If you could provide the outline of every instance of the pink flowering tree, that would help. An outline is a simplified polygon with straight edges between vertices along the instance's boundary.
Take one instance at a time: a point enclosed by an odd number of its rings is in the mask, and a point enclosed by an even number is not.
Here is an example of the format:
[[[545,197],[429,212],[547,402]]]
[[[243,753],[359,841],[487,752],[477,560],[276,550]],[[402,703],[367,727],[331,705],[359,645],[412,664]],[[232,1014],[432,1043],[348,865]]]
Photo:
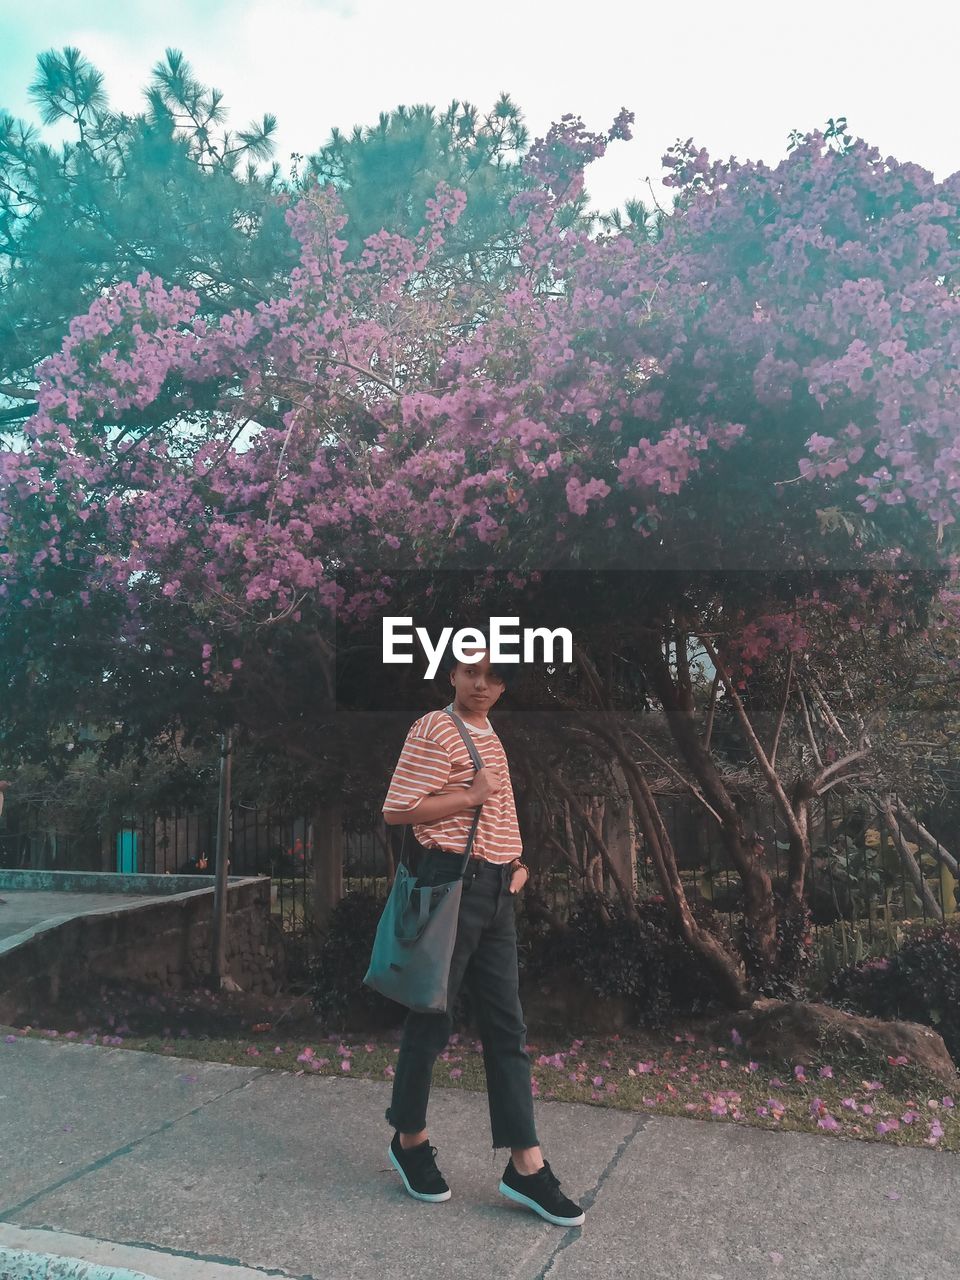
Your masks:
[[[812,607],[848,629],[919,628],[956,610],[956,590],[940,574],[956,565],[960,454],[957,432],[958,174],[938,184],[922,168],[882,158],[864,142],[807,134],[779,165],[714,163],[685,142],[663,157],[678,201],[657,239],[632,226],[595,238],[564,224],[563,207],[582,192],[584,167],[614,139],[630,137],[626,110],[601,137],[568,115],[529,151],[524,167],[540,182],[510,205],[526,213],[512,282],[492,306],[430,269],[465,195],[439,184],[419,236],[371,235],[360,258],[344,261],[343,216],[333,192],[317,190],[286,211],[301,257],[283,294],[212,324],[196,318],[197,298],[148,276],[115,288],[74,321],[60,353],[46,362],[27,452],[0,454],[3,597],[8,634],[43,636],[51,617],[108,619],[115,660],[126,669],[148,662],[159,685],[196,668],[197,691],[241,715],[246,672],[284,674],[268,653],[291,643],[312,657],[314,680],[333,698],[333,616],[343,625],[391,605],[391,577],[403,569],[491,568],[523,584],[552,569],[625,570],[638,585],[619,600],[683,765],[703,791],[744,887],[750,972],[695,921],[652,796],[626,745],[585,632],[577,657],[597,707],[595,742],[620,759],[677,928],[720,973],[732,1000],[784,967],[804,929],[804,875],[811,856],[803,808],[788,790],[737,698],[763,664],[805,652]],[[790,892],[778,901],[703,735],[686,656],[690,639],[705,649],[791,831]],[[771,585],[780,571],[819,576],[786,598]],[[357,570],[360,585],[346,593],[337,575]]]

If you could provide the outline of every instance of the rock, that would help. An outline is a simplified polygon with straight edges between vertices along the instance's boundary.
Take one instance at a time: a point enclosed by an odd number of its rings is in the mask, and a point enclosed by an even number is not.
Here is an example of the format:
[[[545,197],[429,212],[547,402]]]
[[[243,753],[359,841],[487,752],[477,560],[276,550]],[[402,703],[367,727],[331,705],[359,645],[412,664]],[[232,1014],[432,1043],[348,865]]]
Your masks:
[[[887,1058],[907,1057],[909,1066],[956,1084],[957,1069],[940,1035],[928,1026],[907,1021],[886,1021],[847,1013],[828,1005],[795,1001],[756,1000],[750,1009],[729,1015],[715,1032],[722,1039],[729,1039],[730,1029],[735,1028],[742,1038],[745,1049],[753,1055],[788,1063],[809,1065],[834,1055],[838,1058],[864,1056],[886,1062]]]

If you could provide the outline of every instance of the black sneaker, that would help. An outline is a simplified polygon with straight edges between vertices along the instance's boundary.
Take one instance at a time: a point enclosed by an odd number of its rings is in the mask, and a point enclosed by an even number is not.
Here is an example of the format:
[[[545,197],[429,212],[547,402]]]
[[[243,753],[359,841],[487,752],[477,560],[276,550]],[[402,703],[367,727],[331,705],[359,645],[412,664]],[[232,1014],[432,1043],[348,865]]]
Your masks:
[[[400,1174],[407,1192],[413,1197],[419,1200],[433,1202],[444,1201],[450,1198],[451,1193],[448,1185],[439,1171],[435,1162],[436,1148],[426,1140],[414,1148],[404,1149],[400,1143],[399,1131],[395,1131],[388,1153],[391,1162]]]
[[[535,1174],[521,1175],[515,1169],[511,1157],[499,1185],[500,1192],[509,1198],[531,1209],[548,1221],[559,1226],[568,1227],[582,1225],[586,1218],[583,1209],[560,1191],[560,1183],[547,1161]]]

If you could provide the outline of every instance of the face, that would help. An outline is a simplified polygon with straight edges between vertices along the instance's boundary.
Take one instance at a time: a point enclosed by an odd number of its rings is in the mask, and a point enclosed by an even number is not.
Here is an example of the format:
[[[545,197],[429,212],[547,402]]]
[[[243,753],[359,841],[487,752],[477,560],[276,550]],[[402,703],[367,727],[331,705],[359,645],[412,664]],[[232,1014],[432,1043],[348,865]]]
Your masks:
[[[484,716],[498,700],[504,691],[505,685],[501,679],[490,672],[489,653],[483,652],[473,655],[471,662],[458,661],[455,669],[450,674],[450,682],[461,704]]]

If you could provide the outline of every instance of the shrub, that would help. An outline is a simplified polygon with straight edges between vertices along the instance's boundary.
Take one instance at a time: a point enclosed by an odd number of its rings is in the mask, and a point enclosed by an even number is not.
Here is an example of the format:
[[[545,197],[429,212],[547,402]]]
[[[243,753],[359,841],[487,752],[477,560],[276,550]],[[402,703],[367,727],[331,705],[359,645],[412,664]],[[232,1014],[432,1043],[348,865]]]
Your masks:
[[[695,951],[676,936],[662,898],[652,897],[637,901],[639,920],[629,920],[621,903],[609,901],[592,892],[581,896],[571,910],[563,930],[548,930],[534,946],[521,948],[521,964],[534,979],[559,966],[574,968],[599,996],[625,995],[632,1002],[638,1021],[650,1027],[663,1026],[670,1012],[698,1013],[720,998],[715,981]],[[693,908],[698,921],[729,944],[722,919],[708,908],[699,905]],[[611,919],[605,920],[602,909],[604,904]]]
[[[951,1056],[960,1062],[960,925],[921,927],[908,936],[897,953],[888,957],[875,957],[839,970],[827,984],[826,995],[830,1002],[869,1016],[918,1022],[931,1026],[940,1033]]]
[[[345,895],[332,910],[326,927],[320,935],[319,945],[309,965],[311,1005],[325,1025],[342,1026],[359,1012],[372,1021],[395,1022],[402,1012],[401,1007],[363,984],[363,977],[368,967],[376,930],[383,908],[383,900],[365,891],[355,891]]]

